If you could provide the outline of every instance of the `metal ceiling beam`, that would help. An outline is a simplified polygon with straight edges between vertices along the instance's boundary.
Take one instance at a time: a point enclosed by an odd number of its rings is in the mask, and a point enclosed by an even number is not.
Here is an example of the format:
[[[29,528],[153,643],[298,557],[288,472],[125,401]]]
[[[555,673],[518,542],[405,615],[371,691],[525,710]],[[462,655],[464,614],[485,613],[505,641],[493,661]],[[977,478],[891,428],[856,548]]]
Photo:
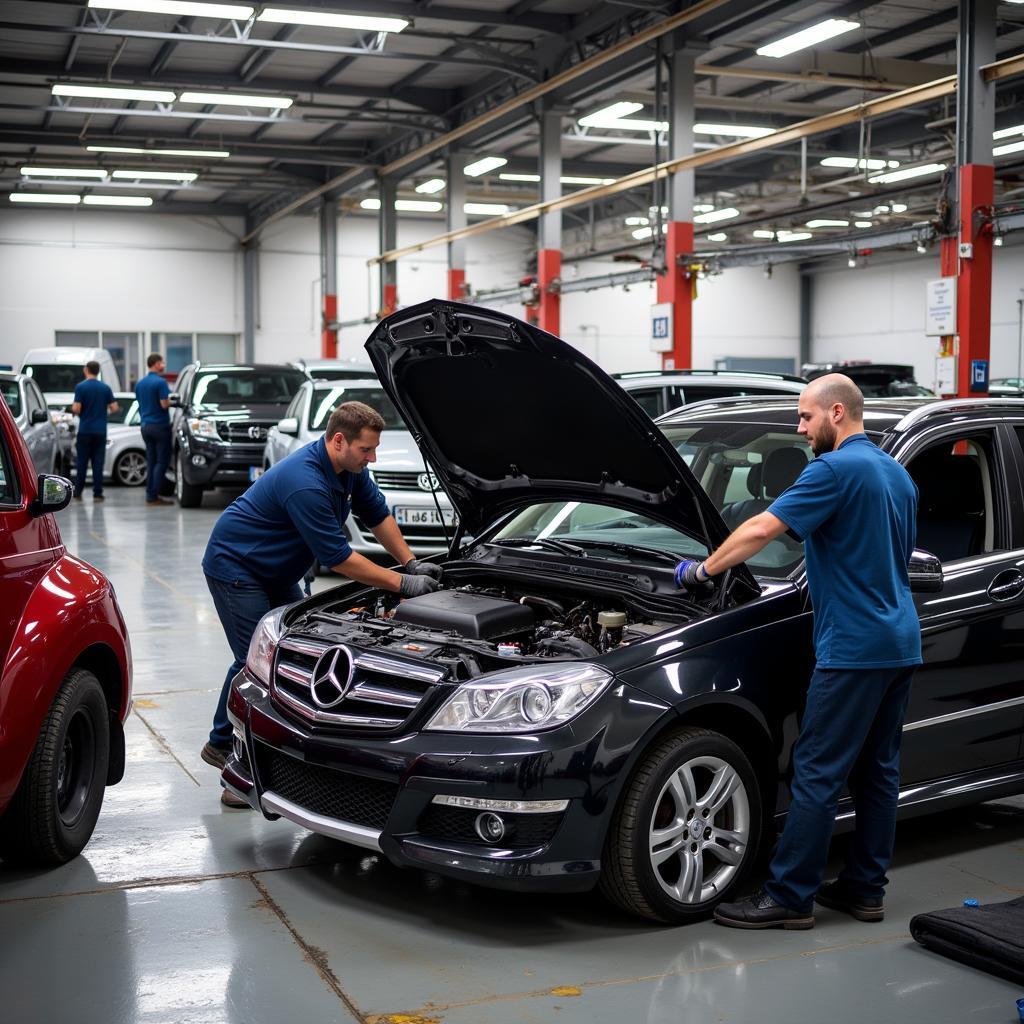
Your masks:
[[[177,47],[178,42],[166,42],[159,51],[150,68],[149,73],[151,77],[156,77],[163,71]],[[187,33],[192,27],[196,19],[189,15],[178,20],[175,25],[175,32],[182,32]],[[75,39],[79,41],[81,37],[76,34]]]
[[[247,231],[240,241],[244,245],[256,238],[268,225],[284,217],[306,205],[312,199],[328,196],[336,190],[365,178],[367,172],[366,168],[354,168],[334,177],[312,191],[304,193],[281,207]]]
[[[868,91],[889,92],[901,90],[908,87],[908,83],[898,83],[883,81],[870,77],[843,76],[821,71],[788,72],[754,68],[734,67],[704,64],[695,66],[695,74],[714,77],[730,77],[752,79],[760,81],[831,85]],[[721,97],[725,99],[734,97]]]

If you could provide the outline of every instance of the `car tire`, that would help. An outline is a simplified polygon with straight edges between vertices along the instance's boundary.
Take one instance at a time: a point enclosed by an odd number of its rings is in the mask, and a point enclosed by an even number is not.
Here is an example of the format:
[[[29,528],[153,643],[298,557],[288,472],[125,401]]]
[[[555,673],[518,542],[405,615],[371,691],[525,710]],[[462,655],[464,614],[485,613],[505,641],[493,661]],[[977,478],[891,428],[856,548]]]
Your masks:
[[[0,856],[8,863],[36,866],[63,864],[78,855],[91,837],[102,805],[107,778],[110,747],[109,711],[103,690],[95,675],[84,669],[73,669],[65,678],[47,714],[16,793],[0,823]]]
[[[203,487],[189,484],[185,478],[184,469],[184,457],[179,453],[176,470],[175,495],[181,508],[197,508],[202,504]]]
[[[145,452],[137,449],[129,449],[118,456],[112,468],[112,480],[118,485],[128,487],[141,487],[147,482],[148,471]]]
[[[600,887],[610,901],[630,913],[656,921],[680,925],[707,916],[717,904],[736,892],[756,860],[763,829],[762,801],[753,766],[738,745],[720,733],[697,727],[687,727],[658,742],[639,762],[627,785],[607,834]]]

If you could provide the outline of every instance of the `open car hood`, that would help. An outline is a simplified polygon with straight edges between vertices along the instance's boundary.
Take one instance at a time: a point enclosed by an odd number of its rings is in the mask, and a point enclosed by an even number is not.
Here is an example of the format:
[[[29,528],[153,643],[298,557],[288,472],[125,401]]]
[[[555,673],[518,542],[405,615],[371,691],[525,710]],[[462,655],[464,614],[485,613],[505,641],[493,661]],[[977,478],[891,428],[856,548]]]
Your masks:
[[[474,306],[436,299],[397,311],[380,322],[365,345],[378,376],[451,499],[467,532],[474,535],[505,513],[541,502],[568,500],[610,505],[641,513],[681,531],[713,549],[730,533],[720,514],[670,442],[634,400],[592,361],[558,338],[509,315]],[[757,592],[757,584],[744,564],[732,572]]]

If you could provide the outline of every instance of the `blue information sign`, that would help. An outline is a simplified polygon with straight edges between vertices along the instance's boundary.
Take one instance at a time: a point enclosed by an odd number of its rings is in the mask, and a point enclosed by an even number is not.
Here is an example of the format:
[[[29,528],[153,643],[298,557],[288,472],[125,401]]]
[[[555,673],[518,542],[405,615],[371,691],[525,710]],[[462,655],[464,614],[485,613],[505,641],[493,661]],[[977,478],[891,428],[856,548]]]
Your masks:
[[[989,360],[971,360],[969,390],[973,393],[988,393],[989,387]]]

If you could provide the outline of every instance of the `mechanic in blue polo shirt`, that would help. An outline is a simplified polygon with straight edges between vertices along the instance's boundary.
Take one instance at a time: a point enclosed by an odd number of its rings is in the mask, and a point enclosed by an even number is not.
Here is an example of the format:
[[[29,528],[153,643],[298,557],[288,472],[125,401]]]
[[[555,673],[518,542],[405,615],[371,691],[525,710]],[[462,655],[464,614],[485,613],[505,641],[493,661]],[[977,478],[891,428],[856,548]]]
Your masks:
[[[922,662],[919,622],[909,586],[908,563],[915,546],[917,489],[906,470],[869,440],[863,432],[863,396],[850,378],[832,373],[813,381],[800,395],[798,432],[806,436],[815,456],[794,484],[763,512],[742,523],[703,564],[688,559],[677,566],[677,582],[691,588],[707,586],[708,579],[745,560],[786,531],[805,543],[806,574],[814,611],[815,666],[794,751],[790,808],[762,890],[743,901],[719,904],[714,915],[719,923],[740,928],[813,928],[813,902],[846,912],[859,920],[878,921],[884,918],[883,894],[893,850],[899,785],[899,747],[914,667]],[[856,808],[856,830],[838,879],[821,885],[839,797],[847,782]]]
[[[233,678],[244,666],[252,637],[261,618],[272,609],[298,600],[303,596],[298,584],[314,559],[334,572],[370,586],[412,597],[436,590],[442,571],[439,565],[415,560],[367,467],[373,462],[385,421],[374,409],[360,402],[346,402],[332,412],[322,439],[303,447],[269,469],[221,514],[209,539],[202,565],[218,613],[234,657],[223,683],[209,739],[200,753],[203,761],[222,769],[231,745],[232,729],[225,710]],[[353,510],[405,572],[389,570],[350,549],[343,524]],[[225,789],[221,802],[230,807],[249,807]]]
[[[161,497],[159,491],[169,464],[171,452],[171,431],[169,411],[170,397],[169,385],[162,375],[165,370],[165,359],[158,353],[151,353],[147,359],[148,374],[136,383],[135,393],[139,406],[142,439],[145,445],[147,464],[146,505],[151,507],[172,503]]]
[[[74,392],[72,411],[79,419],[76,438],[77,460],[74,499],[81,500],[88,468],[91,462],[93,478],[93,501],[103,501],[103,474],[107,435],[107,412],[117,412],[119,407],[109,386],[99,379],[100,367],[98,361],[89,361],[84,368],[84,380],[77,385]]]

